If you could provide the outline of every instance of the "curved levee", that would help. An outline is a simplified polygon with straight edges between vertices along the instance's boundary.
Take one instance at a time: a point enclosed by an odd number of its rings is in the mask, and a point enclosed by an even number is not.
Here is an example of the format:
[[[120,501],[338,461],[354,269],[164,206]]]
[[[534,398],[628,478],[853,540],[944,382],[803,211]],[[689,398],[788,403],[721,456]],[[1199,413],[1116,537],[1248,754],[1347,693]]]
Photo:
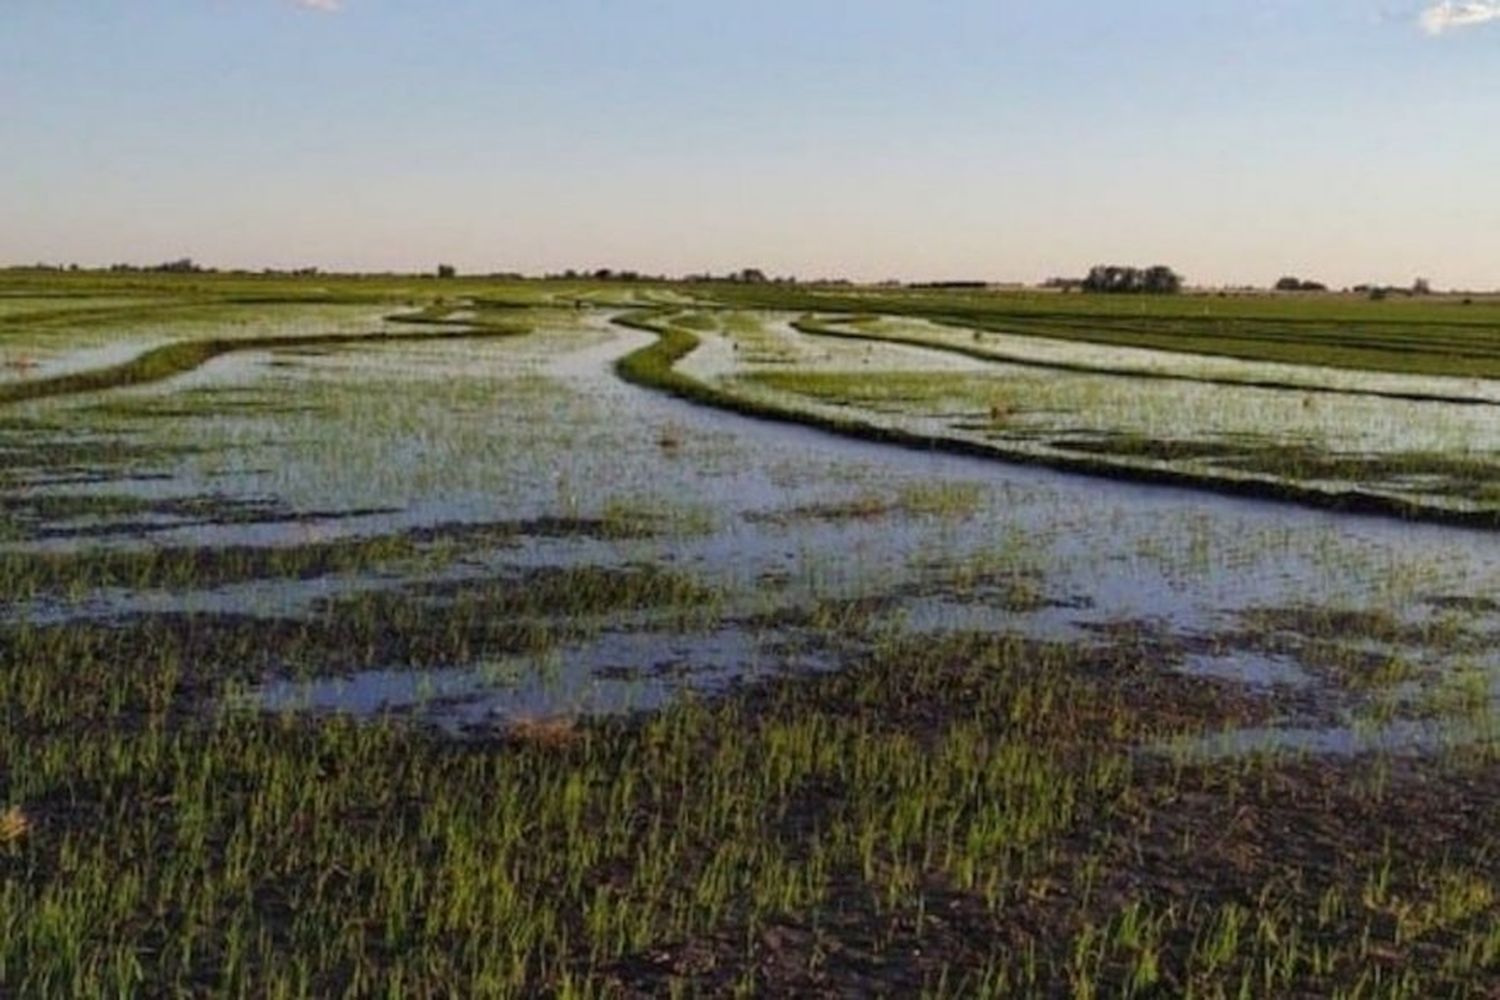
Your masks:
[[[469,321],[451,321],[440,317],[406,316],[392,319],[441,329],[434,332],[299,335],[178,341],[154,348],[117,365],[34,380],[0,385],[0,406],[52,397],[108,390],[157,382],[189,372],[220,356],[241,351],[329,346],[357,343],[388,343],[492,338],[518,336],[529,332],[529,328],[474,324]]]
[[[741,396],[683,374],[674,366],[701,344],[700,338],[689,330],[663,323],[661,312],[627,314],[613,319],[616,324],[655,334],[658,340],[622,358],[616,365],[617,374],[630,383],[666,392],[689,401],[771,421],[809,426],[871,441],[916,449],[990,458],[1095,477],[1195,489],[1218,494],[1294,503],[1346,513],[1382,516],[1467,527],[1500,528],[1500,511],[1454,509],[1350,489],[1338,490],[1322,489],[1282,480],[1222,477],[1176,468],[1122,464],[1092,457],[1042,454],[788,408]]]
[[[1480,396],[1420,392],[1332,385],[1318,385],[1267,378],[1241,378],[1139,369],[1115,368],[1111,366],[1037,359],[989,348],[975,348],[889,333],[873,333],[830,326],[825,322],[805,318],[792,322],[792,327],[807,336],[910,346],[992,363],[1072,373],[1149,380],[1183,382],[1306,393],[1379,398],[1410,402],[1429,402],[1471,406],[1500,406],[1500,401]]]

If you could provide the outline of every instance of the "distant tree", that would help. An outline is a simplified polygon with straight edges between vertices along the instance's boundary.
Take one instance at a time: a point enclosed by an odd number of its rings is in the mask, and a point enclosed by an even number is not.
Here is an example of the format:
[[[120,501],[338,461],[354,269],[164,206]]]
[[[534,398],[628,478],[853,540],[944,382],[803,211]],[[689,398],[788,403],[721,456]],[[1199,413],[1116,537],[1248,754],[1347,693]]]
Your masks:
[[[1278,280],[1274,286],[1277,291],[1290,292],[1320,292],[1328,290],[1326,284],[1316,281],[1299,279],[1293,276],[1286,276]]]
[[[1114,291],[1115,275],[1119,268],[1102,265],[1095,265],[1089,272],[1081,286],[1085,291],[1095,293],[1106,293]]]
[[[457,274],[455,266],[450,264],[442,263],[437,265],[436,273],[438,278],[447,279],[455,278]]]
[[[1430,281],[1425,278],[1417,278],[1413,283],[1411,291],[1413,295],[1430,295],[1432,292]]]
[[[203,270],[190,258],[184,258],[162,263],[150,269],[157,272],[166,273],[198,273]]]
[[[1178,294],[1181,290],[1184,279],[1169,267],[1160,264],[1143,270],[1137,267],[1113,265],[1096,265],[1091,270],[1080,286],[1086,292],[1113,294]]]
[[[1180,293],[1183,283],[1183,278],[1170,268],[1164,265],[1154,265],[1146,270],[1142,278],[1142,291],[1148,294],[1169,295]]]

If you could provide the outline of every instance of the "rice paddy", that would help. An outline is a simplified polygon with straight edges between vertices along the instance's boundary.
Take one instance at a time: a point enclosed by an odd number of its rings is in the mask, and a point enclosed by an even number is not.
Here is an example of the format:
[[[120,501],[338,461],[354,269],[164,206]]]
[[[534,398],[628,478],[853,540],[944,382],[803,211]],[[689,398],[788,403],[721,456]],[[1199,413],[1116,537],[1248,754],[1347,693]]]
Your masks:
[[[27,274],[0,279],[0,995],[777,996],[1489,995],[1500,985],[1496,757],[1500,687],[1500,308],[1485,302],[1189,297],[1167,304],[1026,293],[468,279]]]

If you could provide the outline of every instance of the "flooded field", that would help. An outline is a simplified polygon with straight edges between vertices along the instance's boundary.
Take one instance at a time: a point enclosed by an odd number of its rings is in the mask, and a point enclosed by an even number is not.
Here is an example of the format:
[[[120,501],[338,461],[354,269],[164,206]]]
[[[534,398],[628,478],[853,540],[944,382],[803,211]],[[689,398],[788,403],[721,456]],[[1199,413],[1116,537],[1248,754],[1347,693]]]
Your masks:
[[[342,288],[227,289],[210,302],[162,288],[0,298],[0,350],[13,364],[0,390],[0,980],[33,992],[359,992],[400,980],[418,994],[1010,995],[1017,992],[1422,995],[1484,981],[1500,958],[1493,838],[1500,639],[1500,381],[1440,372],[1207,353],[999,331],[919,314],[758,302],[700,286],[476,282],[451,289],[352,282]]]

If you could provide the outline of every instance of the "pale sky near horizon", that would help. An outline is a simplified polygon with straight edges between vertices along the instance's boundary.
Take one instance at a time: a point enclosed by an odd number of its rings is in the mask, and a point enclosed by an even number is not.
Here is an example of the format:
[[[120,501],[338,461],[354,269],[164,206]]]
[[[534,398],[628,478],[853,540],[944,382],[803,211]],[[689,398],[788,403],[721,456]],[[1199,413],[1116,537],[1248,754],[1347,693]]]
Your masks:
[[[1341,284],[1429,277],[1439,287],[1500,288],[1500,3],[1265,0],[1010,3],[1002,0],[530,0],[5,0],[0,19],[0,264],[152,262],[189,255],[208,265],[424,270],[443,260],[469,271],[615,267],[674,273],[754,267],[806,277],[1039,279],[1105,262],[1173,265],[1195,283],[1267,283],[1288,272]]]

